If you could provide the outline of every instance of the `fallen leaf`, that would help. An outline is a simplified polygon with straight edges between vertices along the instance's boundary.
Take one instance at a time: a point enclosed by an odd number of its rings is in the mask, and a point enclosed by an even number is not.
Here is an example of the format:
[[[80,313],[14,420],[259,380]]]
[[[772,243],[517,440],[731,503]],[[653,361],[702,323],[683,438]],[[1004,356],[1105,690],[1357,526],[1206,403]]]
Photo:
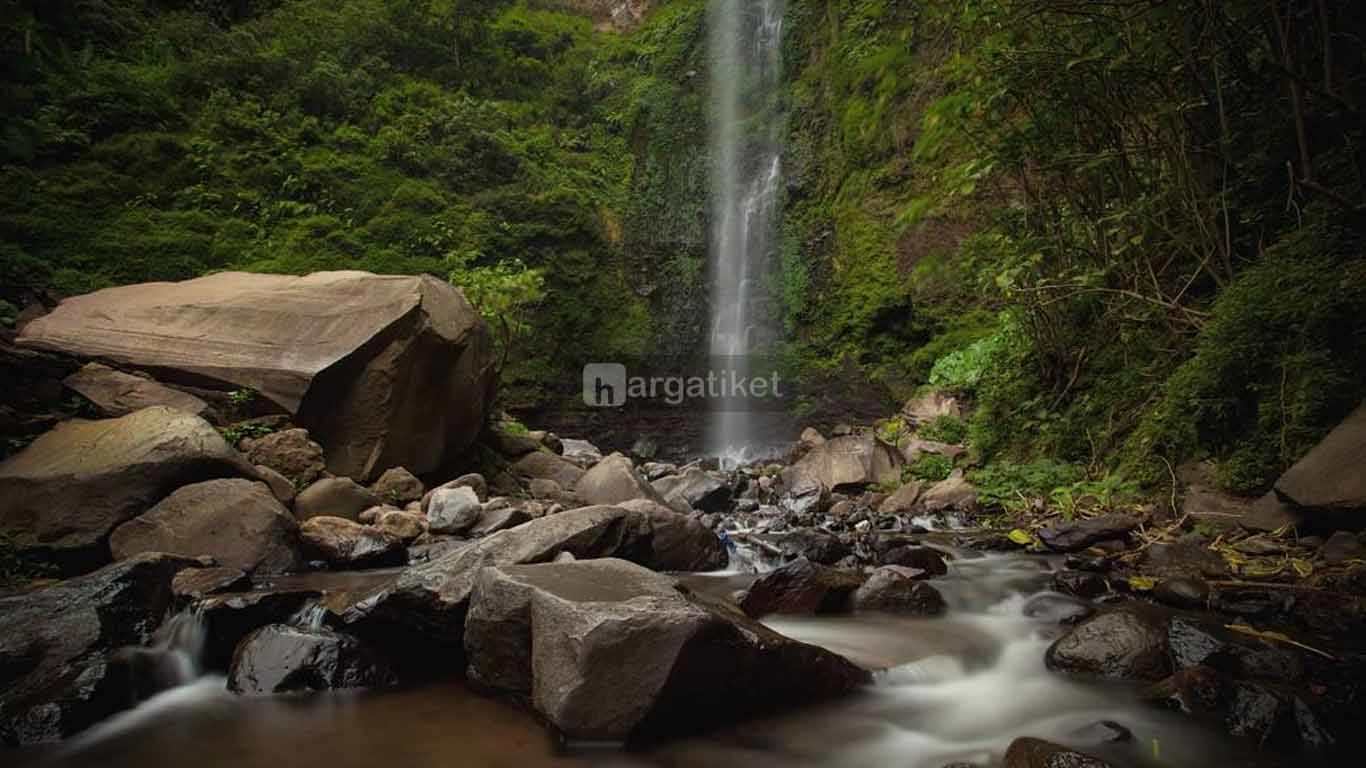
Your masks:
[[[1022,546],[1028,546],[1034,543],[1034,538],[1028,531],[1017,528],[1009,531],[1008,538],[1013,542]]]
[[[1127,581],[1130,588],[1136,591],[1150,591],[1155,588],[1157,581],[1153,577],[1139,576],[1130,576]]]

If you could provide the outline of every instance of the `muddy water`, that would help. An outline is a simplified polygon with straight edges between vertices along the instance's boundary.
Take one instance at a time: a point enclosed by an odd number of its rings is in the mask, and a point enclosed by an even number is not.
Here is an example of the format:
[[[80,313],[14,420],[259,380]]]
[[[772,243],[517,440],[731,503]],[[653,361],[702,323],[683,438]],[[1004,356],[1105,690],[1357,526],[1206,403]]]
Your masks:
[[[207,678],[163,694],[56,750],[22,755],[24,765],[141,767],[174,766],[249,768],[371,766],[551,766],[574,765],[711,767],[894,766],[901,768],[936,768],[952,762],[996,765],[1012,738],[1032,734],[1100,754],[1120,766],[1258,766],[1246,747],[1185,719],[1139,705],[1128,687],[1077,684],[1047,671],[1043,662],[1045,649],[1058,632],[1058,618],[1077,608],[1070,600],[1044,591],[1048,563],[1020,556],[954,560],[949,576],[936,580],[951,608],[945,617],[921,619],[882,615],[772,618],[768,624],[793,637],[825,646],[880,672],[873,688],[830,705],[734,727],[637,755],[584,747],[558,751],[532,717],[501,703],[475,696],[457,685],[433,686],[419,690],[270,698],[240,698],[224,692],[222,678]],[[730,574],[687,578],[691,587],[727,593],[754,577]]]

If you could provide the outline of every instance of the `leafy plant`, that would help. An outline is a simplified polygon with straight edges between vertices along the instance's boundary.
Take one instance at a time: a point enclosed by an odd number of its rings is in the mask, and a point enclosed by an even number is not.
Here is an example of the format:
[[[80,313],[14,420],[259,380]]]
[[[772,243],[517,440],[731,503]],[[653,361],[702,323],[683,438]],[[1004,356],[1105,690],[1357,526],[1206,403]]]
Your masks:
[[[968,432],[967,424],[959,417],[949,414],[943,414],[921,428],[918,433],[923,439],[952,444],[961,444],[966,440]]]
[[[953,470],[953,461],[942,455],[926,453],[921,455],[908,469],[908,473],[912,478],[923,481],[932,482],[941,481],[949,477]]]

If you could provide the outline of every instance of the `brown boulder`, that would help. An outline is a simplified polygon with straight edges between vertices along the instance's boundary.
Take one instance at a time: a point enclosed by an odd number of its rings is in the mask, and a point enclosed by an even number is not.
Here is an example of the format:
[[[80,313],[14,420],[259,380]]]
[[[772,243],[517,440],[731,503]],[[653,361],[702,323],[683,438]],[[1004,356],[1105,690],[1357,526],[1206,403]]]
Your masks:
[[[396,683],[396,677],[385,662],[377,657],[356,639],[327,629],[311,629],[275,624],[260,628],[245,638],[234,654],[227,682],[230,691],[245,694],[273,694],[286,692],[385,687]]]
[[[317,273],[303,277],[226,272],[177,283],[151,283],[111,288],[64,300],[54,311],[25,325],[19,343],[158,372],[168,382],[184,381],[252,390],[292,415],[326,447],[329,471],[366,480],[393,466],[406,466],[420,473],[436,469],[448,454],[468,447],[478,434],[493,387],[492,351],[486,326],[457,288],[430,276],[383,276],[350,271]]]
[[[294,504],[294,514],[298,520],[303,521],[319,516],[338,517],[356,521],[362,512],[373,507],[382,506],[382,501],[377,495],[348,478],[324,478],[307,487],[296,496]]]
[[[125,373],[97,363],[89,363],[68,377],[61,383],[90,402],[106,417],[118,417],[152,406],[164,406],[196,415],[203,416],[210,407],[204,401],[192,395],[165,386],[153,380]]]
[[[247,458],[252,463],[269,467],[285,477],[298,488],[305,487],[322,477],[326,467],[324,451],[320,445],[311,439],[307,429],[295,428],[271,433],[262,437],[245,439],[241,444]]]
[[[92,421],[72,420],[61,424],[0,465],[0,531],[7,535],[21,552],[45,555],[69,571],[87,570],[109,560],[105,538],[120,524],[150,508],[171,491],[186,484],[221,477],[252,476],[254,472],[211,425],[197,416],[157,405],[117,419]]]
[[[576,495],[588,505],[610,505],[637,499],[649,500],[659,504],[665,504],[665,500],[634,466],[630,459],[619,453],[613,453],[599,462],[579,479],[574,488]]]
[[[947,608],[944,598],[934,587],[920,580],[923,574],[919,570],[900,566],[884,566],[874,571],[867,581],[854,592],[852,602],[855,609],[891,612],[925,616],[942,614]]]
[[[188,557],[209,556],[220,565],[251,572],[283,572],[295,568],[300,562],[297,546],[297,523],[264,483],[241,479],[220,479],[185,486],[172,493],[145,513],[119,526],[110,537],[110,550],[117,561],[145,552],[164,552]]]
[[[512,471],[519,476],[529,479],[546,479],[556,481],[563,489],[573,490],[585,471],[564,458],[544,451],[535,451],[524,456],[512,465]]]
[[[1098,614],[1078,624],[1051,646],[1045,657],[1049,668],[1082,676],[1132,680],[1136,679],[1154,681],[1164,679],[1172,670],[1166,626],[1156,618],[1138,610],[1121,609]]]
[[[785,638],[718,602],[684,595],[670,578],[615,558],[481,569],[475,588],[465,635],[471,677],[491,688],[523,697],[562,734],[571,739],[643,742],[845,693],[868,681],[867,673],[830,652]]]
[[[384,530],[360,524],[350,520],[336,517],[320,516],[308,519],[300,526],[300,534],[307,548],[332,565],[351,566],[386,564],[402,559],[403,540]]]
[[[795,489],[811,483],[819,483],[826,491],[848,486],[863,486],[899,480],[903,459],[898,451],[870,434],[837,437],[815,446],[794,465],[783,471],[782,477],[785,487]]]
[[[649,517],[652,533],[652,555],[644,565],[659,571],[708,571],[722,569],[729,563],[729,556],[725,546],[716,534],[692,516],[681,514],[655,502],[643,499],[636,499],[617,505],[622,508],[643,513]]]
[[[1366,404],[1358,408],[1276,481],[1275,490],[1282,497],[1307,510],[1320,510],[1328,512],[1366,512]],[[1359,516],[1352,520],[1356,529],[1366,527],[1366,520]]]
[[[1004,760],[1004,768],[1112,768],[1111,764],[1098,758],[1040,739],[1026,737],[1015,739],[1008,748]]]
[[[424,495],[425,488],[422,482],[407,470],[401,467],[396,467],[385,471],[375,483],[371,485],[371,490],[385,501],[392,504],[402,505],[415,501],[420,501]]]
[[[800,614],[805,613],[837,613],[851,610],[853,594],[864,584],[865,577],[856,572],[833,568],[815,563],[803,557],[763,575],[756,580],[740,600],[740,606],[749,616],[758,617],[774,613]]]

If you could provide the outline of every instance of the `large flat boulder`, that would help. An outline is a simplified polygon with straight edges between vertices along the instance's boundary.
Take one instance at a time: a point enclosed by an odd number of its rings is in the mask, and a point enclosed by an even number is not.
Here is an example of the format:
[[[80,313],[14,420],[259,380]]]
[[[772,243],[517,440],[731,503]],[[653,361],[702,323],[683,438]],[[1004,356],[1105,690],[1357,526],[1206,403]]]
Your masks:
[[[650,519],[645,514],[615,507],[595,505],[540,518],[486,537],[404,570],[393,586],[345,612],[344,621],[359,636],[372,641],[397,663],[415,666],[421,677],[439,673],[442,668],[463,665],[462,634],[471,591],[479,570],[483,567],[548,562],[565,552],[577,559],[615,557],[644,562],[652,556]]]
[[[166,382],[252,390],[292,415],[326,448],[328,469],[335,474],[369,480],[391,466],[404,466],[419,474],[436,469],[448,453],[466,448],[477,437],[493,387],[492,351],[486,326],[457,288],[429,276],[384,276],[349,270],[294,276],[225,272],[177,283],[150,283],[110,288],[63,301],[54,311],[25,325],[19,343],[150,371]]]
[[[110,551],[117,561],[145,552],[165,552],[189,557],[210,556],[220,565],[248,572],[285,572],[301,564],[298,546],[298,526],[294,518],[277,499],[266,484],[244,479],[219,479],[192,484],[176,490],[145,513],[119,526],[110,537]]]
[[[90,402],[105,416],[118,417],[152,406],[166,406],[197,415],[204,415],[209,407],[203,400],[190,394],[167,387],[153,380],[122,372],[98,363],[89,363],[62,381],[64,385]]]
[[[599,462],[579,479],[574,487],[575,494],[586,503],[600,505],[615,504],[636,499],[643,499],[664,504],[665,499],[644,477],[636,468],[629,458],[619,453],[613,453]]]
[[[786,488],[797,488],[814,482],[829,490],[846,487],[861,487],[878,483],[899,481],[901,468],[904,462],[900,453],[871,434],[837,437],[815,446],[798,462],[784,471],[782,477]]]
[[[163,554],[144,554],[43,589],[0,597],[0,693],[0,743],[12,746],[55,741],[68,737],[132,704],[128,690],[121,684],[112,654],[123,646],[145,646],[174,603],[172,582],[177,573],[196,564],[191,560]]]
[[[1333,512],[1351,512],[1366,511],[1366,405],[1362,405],[1277,480],[1274,491],[1303,509]],[[1366,520],[1356,520],[1356,528],[1366,527]]]
[[[475,588],[465,638],[471,677],[485,686],[526,700],[557,730],[569,739],[645,742],[845,693],[868,681],[867,673],[833,653],[783,637],[722,603],[683,594],[673,579],[619,559],[482,568]]]
[[[0,531],[7,535],[21,552],[44,556],[71,572],[89,570],[110,560],[106,539],[115,527],[144,512],[179,486],[210,479],[256,474],[213,428],[199,416],[161,406],[144,409],[114,420],[69,420],[43,435],[18,454],[0,464]]]

